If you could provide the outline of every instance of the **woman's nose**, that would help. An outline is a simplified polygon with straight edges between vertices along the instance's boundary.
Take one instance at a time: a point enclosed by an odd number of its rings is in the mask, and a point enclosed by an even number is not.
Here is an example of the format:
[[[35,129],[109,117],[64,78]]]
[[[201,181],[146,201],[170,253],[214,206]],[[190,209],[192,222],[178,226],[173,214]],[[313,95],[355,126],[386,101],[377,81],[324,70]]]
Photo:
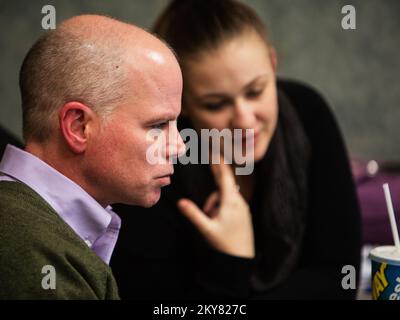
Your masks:
[[[233,128],[244,129],[254,128],[255,120],[256,119],[254,110],[253,106],[249,103],[245,101],[242,100],[235,103],[233,110],[232,122],[232,126]]]

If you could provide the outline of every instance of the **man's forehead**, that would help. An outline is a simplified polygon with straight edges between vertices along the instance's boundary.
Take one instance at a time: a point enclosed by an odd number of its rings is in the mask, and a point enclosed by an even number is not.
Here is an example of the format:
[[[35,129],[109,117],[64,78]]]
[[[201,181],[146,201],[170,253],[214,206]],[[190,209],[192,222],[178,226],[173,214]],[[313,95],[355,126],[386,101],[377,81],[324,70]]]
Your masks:
[[[139,59],[140,63],[137,61],[129,63],[130,71],[131,94],[132,99],[131,101],[136,107],[138,111],[138,116],[142,122],[161,122],[176,119],[181,111],[182,81],[182,75],[179,66],[174,57],[171,58],[170,53],[166,55],[156,50],[143,50],[145,54],[145,59]]]
[[[157,104],[149,105],[145,109],[146,111],[144,115],[145,120],[148,121],[167,120],[175,120],[179,115],[181,111],[181,105],[180,100],[174,99],[176,100],[163,101]]]

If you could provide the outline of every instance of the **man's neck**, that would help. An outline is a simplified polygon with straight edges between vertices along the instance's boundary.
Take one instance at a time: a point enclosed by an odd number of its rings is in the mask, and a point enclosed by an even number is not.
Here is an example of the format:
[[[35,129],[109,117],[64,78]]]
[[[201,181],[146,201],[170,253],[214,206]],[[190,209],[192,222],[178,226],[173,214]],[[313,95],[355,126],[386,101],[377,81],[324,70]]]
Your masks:
[[[73,154],[64,148],[56,144],[50,142],[41,143],[33,141],[27,141],[25,151],[33,155],[53,168],[69,179],[76,183],[90,195],[105,209],[110,204],[108,201],[102,200],[100,196],[97,195],[95,191],[87,181],[86,182],[80,166],[82,160],[77,155]]]

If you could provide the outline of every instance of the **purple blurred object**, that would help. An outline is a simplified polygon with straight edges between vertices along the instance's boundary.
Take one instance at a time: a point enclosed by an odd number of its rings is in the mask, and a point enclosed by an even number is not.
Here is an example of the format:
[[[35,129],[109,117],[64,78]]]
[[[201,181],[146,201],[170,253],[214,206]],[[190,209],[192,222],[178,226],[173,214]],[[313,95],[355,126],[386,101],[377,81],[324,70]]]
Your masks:
[[[393,245],[393,237],[391,233],[390,223],[382,185],[387,182],[389,185],[398,227],[399,227],[400,213],[400,163],[381,162],[373,160],[369,161],[364,161],[356,159],[352,159],[351,164],[353,175],[356,185],[362,217],[363,237],[363,244],[386,245],[384,244]]]

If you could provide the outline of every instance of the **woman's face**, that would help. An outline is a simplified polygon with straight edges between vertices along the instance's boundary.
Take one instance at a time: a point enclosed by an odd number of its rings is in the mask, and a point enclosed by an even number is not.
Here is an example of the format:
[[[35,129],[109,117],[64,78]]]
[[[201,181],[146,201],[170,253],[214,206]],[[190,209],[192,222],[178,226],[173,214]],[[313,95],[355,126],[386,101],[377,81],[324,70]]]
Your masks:
[[[265,42],[254,32],[248,32],[222,44],[218,49],[204,53],[194,59],[185,62],[183,68],[185,85],[183,114],[190,118],[196,130],[214,128],[221,130],[225,128],[234,129],[254,129],[254,161],[260,160],[265,154],[277,124],[278,113],[276,79],[276,57],[273,49],[269,49]]]

